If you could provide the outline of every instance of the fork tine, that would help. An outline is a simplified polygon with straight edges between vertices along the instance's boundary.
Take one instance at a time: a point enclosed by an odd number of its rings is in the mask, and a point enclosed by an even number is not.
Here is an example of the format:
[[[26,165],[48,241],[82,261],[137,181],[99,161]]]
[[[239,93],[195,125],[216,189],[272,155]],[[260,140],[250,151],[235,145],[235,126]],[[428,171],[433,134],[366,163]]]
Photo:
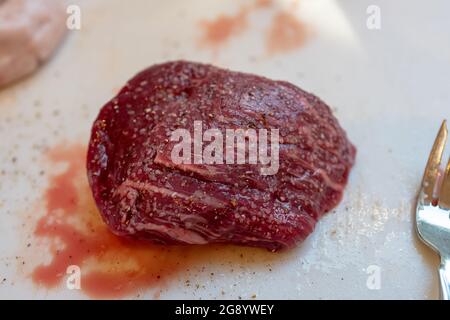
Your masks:
[[[439,169],[442,157],[443,152],[447,138],[448,133],[447,131],[446,120],[444,120],[441,126],[438,134],[435,141],[427,163],[423,178],[422,185],[422,189],[425,196],[423,200],[424,204],[428,204],[432,203],[433,199],[433,194],[435,186],[439,173]]]
[[[439,206],[443,208],[450,209],[450,157],[445,171],[445,172],[440,192],[439,197]]]

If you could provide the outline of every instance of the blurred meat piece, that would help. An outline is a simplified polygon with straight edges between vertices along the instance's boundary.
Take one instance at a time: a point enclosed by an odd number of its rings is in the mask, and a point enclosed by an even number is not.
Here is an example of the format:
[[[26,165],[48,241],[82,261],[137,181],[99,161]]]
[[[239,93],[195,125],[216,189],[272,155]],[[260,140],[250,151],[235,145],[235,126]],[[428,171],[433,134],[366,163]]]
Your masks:
[[[0,87],[12,82],[31,73],[39,67],[42,63],[46,61],[61,41],[66,30],[65,21],[66,16],[63,4],[60,0],[0,0]]]

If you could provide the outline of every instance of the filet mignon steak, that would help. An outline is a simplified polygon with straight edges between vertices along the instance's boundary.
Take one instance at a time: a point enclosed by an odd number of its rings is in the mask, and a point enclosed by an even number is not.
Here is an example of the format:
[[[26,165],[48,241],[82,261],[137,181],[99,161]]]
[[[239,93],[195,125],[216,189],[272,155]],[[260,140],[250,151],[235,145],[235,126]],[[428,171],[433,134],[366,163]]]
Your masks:
[[[152,66],[138,74],[123,87],[119,94],[102,108],[93,126],[88,150],[87,165],[88,178],[97,205],[104,220],[115,234],[163,244],[190,244],[227,243],[263,247],[273,251],[296,244],[313,231],[316,222],[323,214],[337,205],[341,199],[356,152],[327,105],[318,98],[287,82],[275,81],[255,75],[225,70],[210,65],[181,61],[176,61]],[[274,175],[260,175],[261,164],[188,164],[171,162],[171,151],[176,142],[171,140],[171,133],[179,127],[193,132],[194,121],[201,121],[204,129],[215,128],[223,132],[228,128],[279,129],[279,169]]]

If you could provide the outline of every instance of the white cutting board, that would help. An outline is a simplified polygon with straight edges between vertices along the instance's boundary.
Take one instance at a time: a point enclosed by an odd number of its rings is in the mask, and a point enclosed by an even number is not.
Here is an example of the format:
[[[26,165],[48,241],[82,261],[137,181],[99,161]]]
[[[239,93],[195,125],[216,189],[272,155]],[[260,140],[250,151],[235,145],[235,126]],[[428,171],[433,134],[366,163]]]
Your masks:
[[[176,59],[193,60],[289,81],[319,96],[335,109],[335,114],[358,149],[357,160],[342,202],[336,210],[323,218],[312,235],[301,245],[285,253],[273,255],[237,248],[230,254],[215,253],[199,265],[175,273],[162,289],[154,286],[125,298],[176,298],[339,299],[434,299],[438,296],[437,256],[419,242],[414,231],[414,199],[429,150],[442,119],[450,119],[450,35],[449,2],[357,0],[300,0],[296,8],[289,0],[279,0],[269,7],[252,11],[246,28],[216,50],[198,44],[202,31],[200,20],[213,20],[221,14],[235,15],[242,5],[252,5],[253,1],[220,1],[92,0],[88,1],[74,0],[81,8],[82,28],[70,33],[52,60],[37,73],[21,82],[0,91],[0,298],[87,298],[83,291],[68,290],[63,282],[56,290],[34,285],[26,269],[35,263],[32,255],[45,256],[46,251],[34,243],[26,213],[34,217],[43,215],[38,205],[48,184],[49,169],[43,160],[43,151],[58,144],[87,143],[91,125],[101,106],[135,73],[153,63]],[[290,10],[307,26],[309,35],[303,46],[291,51],[267,55],[264,45],[264,35],[273,15],[281,10]],[[381,30],[369,30],[366,25],[368,5],[377,5],[381,11]],[[239,256],[241,251],[249,258],[241,260],[228,257]],[[34,245],[27,250],[23,247],[29,240]]]

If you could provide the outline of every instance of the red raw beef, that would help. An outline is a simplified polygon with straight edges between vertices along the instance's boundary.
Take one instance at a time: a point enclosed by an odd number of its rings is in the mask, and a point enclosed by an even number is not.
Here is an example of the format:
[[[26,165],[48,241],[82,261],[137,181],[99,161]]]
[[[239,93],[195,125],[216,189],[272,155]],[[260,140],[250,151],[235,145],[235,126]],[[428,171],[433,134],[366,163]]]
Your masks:
[[[273,251],[293,245],[303,240],[312,232],[317,221],[323,214],[337,205],[342,197],[349,173],[354,161],[356,151],[326,104],[316,97],[287,82],[275,81],[255,75],[229,71],[209,65],[182,61],[177,61],[152,66],[137,75],[127,83],[117,96],[104,106],[93,125],[87,159],[87,171],[94,198],[104,220],[115,234],[163,244],[190,244],[227,243],[263,247]],[[260,165],[244,164],[225,164],[199,165],[175,164],[170,159],[170,133],[177,128],[192,129],[194,120],[202,120],[204,128],[229,128],[280,129],[279,171],[274,175],[262,175],[258,172]]]

